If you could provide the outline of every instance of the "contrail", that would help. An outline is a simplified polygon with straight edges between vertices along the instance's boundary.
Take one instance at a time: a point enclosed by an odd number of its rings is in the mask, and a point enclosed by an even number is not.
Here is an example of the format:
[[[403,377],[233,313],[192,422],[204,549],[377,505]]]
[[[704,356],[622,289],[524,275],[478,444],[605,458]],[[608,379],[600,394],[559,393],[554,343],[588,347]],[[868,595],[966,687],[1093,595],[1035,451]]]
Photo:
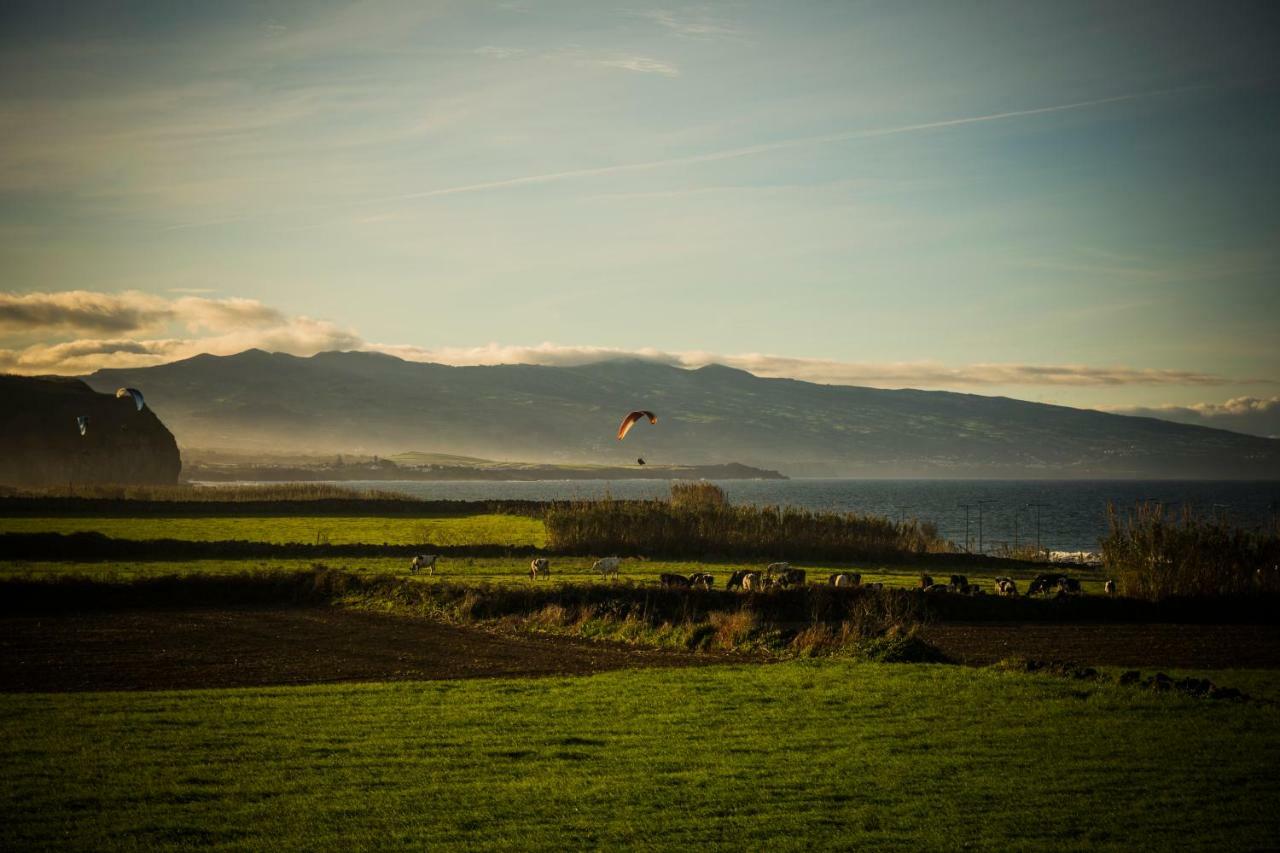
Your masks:
[[[384,197],[363,202],[367,204],[427,198],[580,178],[734,159],[782,150],[869,138],[895,135],[1073,110],[1158,96],[1167,92],[1149,92],[1132,94],[1052,106],[884,128],[845,131],[823,135],[794,138],[689,156],[550,173],[477,183]]]
[[[783,150],[856,140],[904,134],[1076,110],[1185,92],[1205,87],[1193,86],[1181,88],[1144,92],[1042,107],[882,128],[843,131],[829,134],[793,138],[694,155],[517,177],[373,198],[343,206],[357,207],[540,184],[600,176],[735,159]],[[164,230],[205,227],[253,218],[246,216],[238,218],[174,225]]]

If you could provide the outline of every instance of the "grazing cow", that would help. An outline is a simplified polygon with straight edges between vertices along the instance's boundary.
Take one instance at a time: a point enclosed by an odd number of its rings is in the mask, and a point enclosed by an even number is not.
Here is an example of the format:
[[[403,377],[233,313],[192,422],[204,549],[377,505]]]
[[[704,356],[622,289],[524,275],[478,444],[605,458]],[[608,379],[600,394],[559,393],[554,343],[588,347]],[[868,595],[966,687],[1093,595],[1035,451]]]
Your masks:
[[[790,566],[788,562],[775,562],[768,565],[766,569],[766,576],[770,576],[775,574],[784,572],[790,569]]]
[[[1047,594],[1055,588],[1059,587],[1062,580],[1067,576],[1059,574],[1040,573],[1032,581],[1028,589],[1027,595],[1034,595],[1040,593]]]
[[[684,575],[672,573],[662,573],[659,578],[661,587],[670,589],[673,588],[688,589],[691,585],[690,579]]]
[[[712,589],[714,585],[714,576],[708,573],[695,573],[690,578],[690,583],[692,587],[708,590]]]
[[[746,572],[741,580],[741,586],[744,591],[757,591],[763,589],[763,580],[760,572]]]
[[[934,585],[934,579],[927,573],[921,575],[919,585],[920,590],[924,590]]]
[[[829,576],[829,584],[836,587],[848,587],[859,586],[861,583],[861,577],[859,573],[840,573]]]
[[[953,574],[950,578],[950,585],[958,590],[962,590],[963,588],[968,586],[968,581],[966,576]]]
[[[1059,579],[1059,588],[1061,592],[1068,594],[1077,594],[1081,593],[1081,585],[1079,580],[1064,576]]]
[[[1117,586],[1115,580],[1108,578],[1104,584],[1104,592],[1108,595],[1114,596],[1117,591]]]
[[[416,573],[423,568],[427,569],[429,574],[433,575],[435,566],[438,559],[438,555],[420,555],[413,556],[410,567],[411,573]]]
[[[935,583],[924,589],[925,593],[948,593],[954,591],[950,585]]]
[[[611,576],[615,578],[619,577],[620,559],[616,556],[603,558],[594,562],[592,566],[592,572],[600,573],[602,577]]]
[[[778,584],[784,588],[788,588],[792,586],[804,586],[806,579],[806,571],[801,569],[787,568],[780,573],[777,578]]]
[[[881,582],[870,582],[862,586],[862,588],[871,591],[882,591],[885,585]]]
[[[1015,597],[1018,595],[1016,584],[1011,578],[1005,577],[998,577],[995,581],[997,593],[1002,596]]]
[[[529,575],[531,580],[535,580],[538,576],[549,577],[550,573],[549,566],[549,558],[537,558],[531,561]]]
[[[750,570],[738,570],[731,573],[730,577],[726,583],[726,589],[730,590],[743,588],[743,579],[749,574],[751,574]]]

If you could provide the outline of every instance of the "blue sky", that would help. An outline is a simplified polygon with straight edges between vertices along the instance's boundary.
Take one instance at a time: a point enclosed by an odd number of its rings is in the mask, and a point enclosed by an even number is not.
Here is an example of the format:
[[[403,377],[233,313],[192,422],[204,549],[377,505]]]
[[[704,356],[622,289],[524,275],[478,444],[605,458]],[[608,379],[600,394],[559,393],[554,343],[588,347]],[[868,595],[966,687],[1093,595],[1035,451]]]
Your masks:
[[[1229,398],[1268,402],[1279,393],[1280,65],[1272,54],[1280,13],[1269,3],[712,3],[418,3],[6,4],[0,28],[0,288],[0,370],[77,372],[108,364],[140,364],[251,345],[297,352],[366,346],[430,360],[570,362],[622,351],[689,364],[718,359],[763,373],[859,384],[936,387],[1100,407],[1222,406]]]

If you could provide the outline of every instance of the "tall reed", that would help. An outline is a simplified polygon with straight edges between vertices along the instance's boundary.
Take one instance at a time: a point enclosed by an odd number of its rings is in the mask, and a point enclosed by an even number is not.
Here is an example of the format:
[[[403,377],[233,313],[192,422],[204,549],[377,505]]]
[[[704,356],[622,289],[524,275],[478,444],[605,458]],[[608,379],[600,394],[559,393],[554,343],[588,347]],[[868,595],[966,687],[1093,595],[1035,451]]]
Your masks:
[[[898,524],[886,518],[848,513],[819,512],[793,507],[734,506],[728,503],[721,490],[711,484],[675,484],[671,500],[629,501],[595,500],[556,505],[547,509],[545,517],[549,549],[568,554],[634,554],[679,557],[770,557],[780,559],[891,559],[945,549],[935,527],[913,520]]]
[[[1124,594],[1152,599],[1174,596],[1238,595],[1259,592],[1280,592],[1280,527],[1244,528],[1231,525],[1223,517],[1201,518],[1185,506],[1179,515],[1167,513],[1163,506],[1146,502],[1122,518],[1113,505],[1108,505],[1109,533],[1101,542],[1104,567],[1118,578]]]

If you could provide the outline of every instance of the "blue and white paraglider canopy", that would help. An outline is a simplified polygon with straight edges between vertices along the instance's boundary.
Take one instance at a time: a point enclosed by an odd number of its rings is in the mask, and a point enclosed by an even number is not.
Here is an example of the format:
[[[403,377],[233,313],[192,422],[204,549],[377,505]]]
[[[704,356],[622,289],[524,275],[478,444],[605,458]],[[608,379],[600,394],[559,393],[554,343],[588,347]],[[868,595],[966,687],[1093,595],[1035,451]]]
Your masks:
[[[141,411],[145,405],[145,401],[143,395],[139,390],[132,388],[119,388],[116,393],[116,398],[131,398],[135,404],[137,411]]]

